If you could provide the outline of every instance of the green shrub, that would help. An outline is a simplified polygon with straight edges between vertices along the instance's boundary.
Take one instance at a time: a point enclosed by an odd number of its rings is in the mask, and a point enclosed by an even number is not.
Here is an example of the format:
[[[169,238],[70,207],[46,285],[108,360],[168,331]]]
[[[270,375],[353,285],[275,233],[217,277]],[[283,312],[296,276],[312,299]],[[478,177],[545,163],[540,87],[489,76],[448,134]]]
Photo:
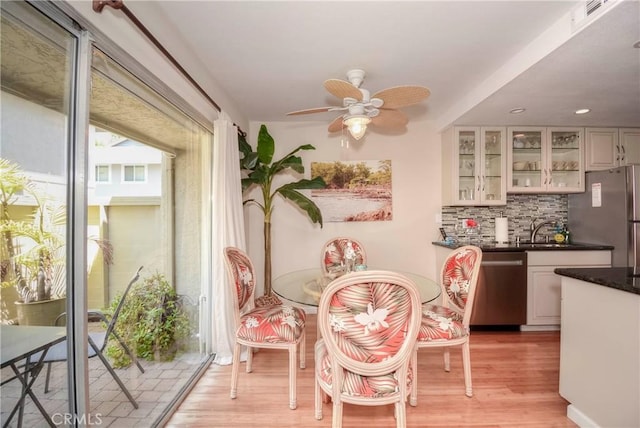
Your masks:
[[[187,314],[180,303],[179,298],[174,289],[161,274],[156,274],[132,285],[116,324],[116,332],[138,358],[150,361],[172,361],[177,352],[184,349],[191,334],[191,328]],[[116,339],[112,337],[107,347],[106,353],[113,361],[113,366],[118,368],[127,367],[132,363]],[[107,311],[108,316],[113,314],[122,296],[118,295],[111,303]]]

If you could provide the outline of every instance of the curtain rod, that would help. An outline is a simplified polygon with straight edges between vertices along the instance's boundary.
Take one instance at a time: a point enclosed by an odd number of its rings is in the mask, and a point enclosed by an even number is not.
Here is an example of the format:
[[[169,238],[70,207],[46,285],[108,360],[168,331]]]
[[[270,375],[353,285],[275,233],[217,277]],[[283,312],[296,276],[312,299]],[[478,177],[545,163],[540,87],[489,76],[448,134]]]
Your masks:
[[[104,7],[107,6],[121,10],[133,23],[162,53],[181,73],[214,107],[219,112],[223,111],[220,107],[206,92],[168,51],[153,35],[142,23],[124,4],[124,0],[93,0],[93,10],[98,13],[101,13]],[[244,137],[247,135],[236,123],[232,124],[237,127],[238,133]]]

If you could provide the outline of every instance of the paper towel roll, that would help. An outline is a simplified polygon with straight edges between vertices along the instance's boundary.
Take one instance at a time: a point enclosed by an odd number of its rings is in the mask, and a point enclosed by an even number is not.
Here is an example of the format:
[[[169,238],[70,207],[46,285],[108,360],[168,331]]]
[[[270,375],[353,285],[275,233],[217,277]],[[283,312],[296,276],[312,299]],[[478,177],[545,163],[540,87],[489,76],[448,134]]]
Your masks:
[[[506,243],[509,241],[508,234],[508,219],[505,217],[501,217],[499,218],[495,218],[495,241],[499,243]]]

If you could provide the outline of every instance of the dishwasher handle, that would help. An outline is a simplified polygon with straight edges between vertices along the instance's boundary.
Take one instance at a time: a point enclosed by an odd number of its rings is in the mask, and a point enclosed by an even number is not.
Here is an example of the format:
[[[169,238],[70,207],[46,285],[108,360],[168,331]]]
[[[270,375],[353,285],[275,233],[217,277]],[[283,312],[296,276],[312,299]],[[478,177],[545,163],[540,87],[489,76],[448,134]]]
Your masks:
[[[524,264],[523,260],[510,260],[498,261],[494,261],[486,260],[488,261],[483,261],[481,262],[481,266],[521,266]]]

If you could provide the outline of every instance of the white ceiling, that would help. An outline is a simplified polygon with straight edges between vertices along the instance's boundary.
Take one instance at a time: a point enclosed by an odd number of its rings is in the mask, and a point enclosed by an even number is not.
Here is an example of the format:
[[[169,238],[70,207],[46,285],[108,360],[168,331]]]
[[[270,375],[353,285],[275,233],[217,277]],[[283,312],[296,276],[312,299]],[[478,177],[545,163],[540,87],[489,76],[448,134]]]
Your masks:
[[[334,112],[288,117],[287,112],[309,108],[339,105],[341,101],[326,92],[321,84],[328,78],[346,79],[347,69],[362,68],[367,74],[362,87],[374,92],[397,85],[423,85],[431,89],[431,96],[421,104],[403,109],[413,120],[433,120],[441,128],[453,123],[471,125],[640,126],[640,49],[634,49],[633,44],[640,39],[640,2],[633,0],[610,0],[582,31],[572,32],[571,11],[582,2],[570,1],[297,1],[182,1],[154,1],[157,11],[165,16],[169,24],[145,20],[145,16],[137,16],[160,40],[168,35],[182,40],[247,118],[251,121],[285,121],[316,120],[328,123],[340,113]],[[576,116],[572,111],[582,107],[592,108],[591,114]],[[509,109],[524,106],[528,111],[519,115],[508,114]],[[136,13],[136,1],[129,7]]]

